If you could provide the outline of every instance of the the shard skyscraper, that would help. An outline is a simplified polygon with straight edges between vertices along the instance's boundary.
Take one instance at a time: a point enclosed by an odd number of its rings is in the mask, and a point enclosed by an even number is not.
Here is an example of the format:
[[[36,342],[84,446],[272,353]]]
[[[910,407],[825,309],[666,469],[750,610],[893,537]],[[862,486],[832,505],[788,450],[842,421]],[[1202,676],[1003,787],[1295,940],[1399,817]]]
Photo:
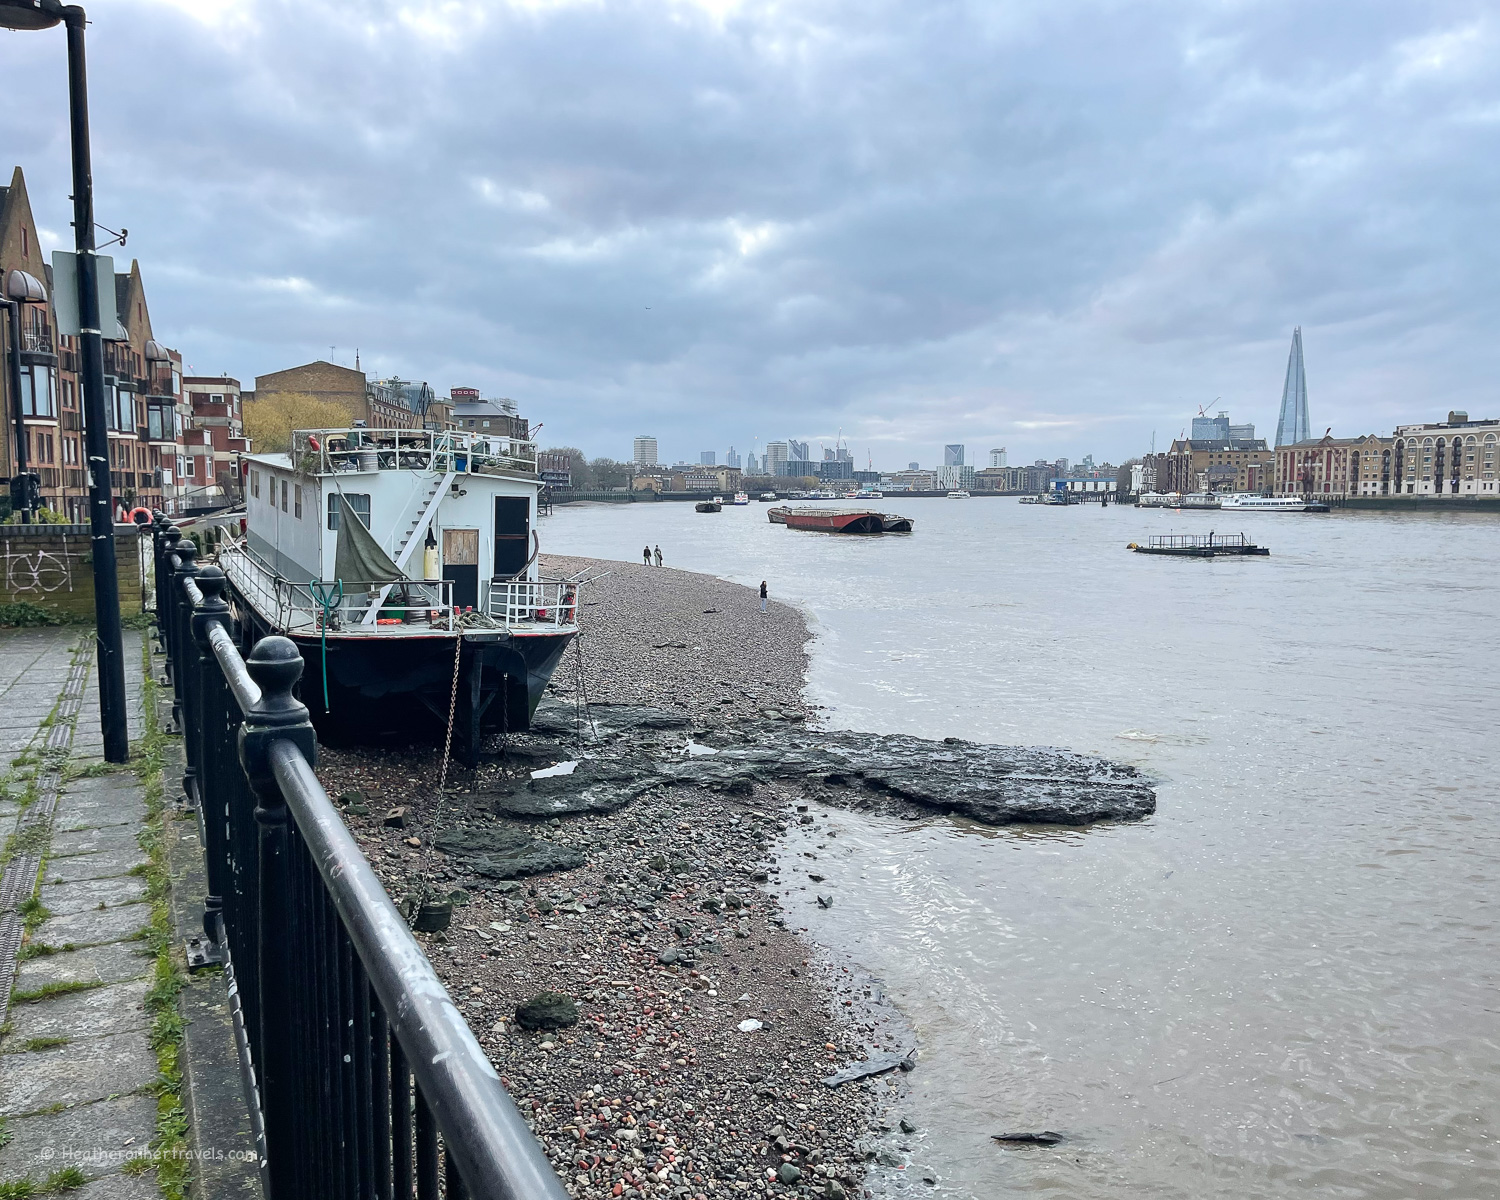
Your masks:
[[[1299,327],[1294,330],[1288,362],[1275,443],[1277,447],[1310,440],[1310,428],[1301,334]]]

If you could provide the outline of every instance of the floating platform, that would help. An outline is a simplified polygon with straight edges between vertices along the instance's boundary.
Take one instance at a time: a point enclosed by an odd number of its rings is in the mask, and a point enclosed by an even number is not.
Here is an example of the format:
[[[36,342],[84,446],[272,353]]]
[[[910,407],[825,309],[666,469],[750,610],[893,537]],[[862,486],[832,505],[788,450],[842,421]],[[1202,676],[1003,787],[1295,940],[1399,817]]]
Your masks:
[[[695,505],[695,511],[699,513],[716,513],[721,511],[722,507],[722,503],[712,502],[700,502]]]
[[[1259,546],[1245,538],[1244,534],[1220,535],[1211,533],[1206,535],[1168,535],[1151,537],[1146,545],[1131,542],[1127,547],[1138,553],[1204,558],[1227,556],[1269,556],[1269,548]]]

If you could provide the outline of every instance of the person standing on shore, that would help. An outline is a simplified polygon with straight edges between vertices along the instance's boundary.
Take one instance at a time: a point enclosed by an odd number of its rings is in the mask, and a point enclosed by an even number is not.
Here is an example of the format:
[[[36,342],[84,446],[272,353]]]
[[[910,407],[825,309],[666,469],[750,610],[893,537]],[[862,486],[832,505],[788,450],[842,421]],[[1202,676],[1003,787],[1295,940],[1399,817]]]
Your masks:
[[[651,566],[652,560],[651,549],[649,545],[643,548],[643,561],[644,565]]]
[[[655,566],[659,568],[663,565],[663,559],[662,552],[658,543],[655,549],[654,555],[655,557]]]
[[[765,614],[768,610],[767,608],[768,602],[768,591],[767,582],[763,580],[760,585],[760,611]]]

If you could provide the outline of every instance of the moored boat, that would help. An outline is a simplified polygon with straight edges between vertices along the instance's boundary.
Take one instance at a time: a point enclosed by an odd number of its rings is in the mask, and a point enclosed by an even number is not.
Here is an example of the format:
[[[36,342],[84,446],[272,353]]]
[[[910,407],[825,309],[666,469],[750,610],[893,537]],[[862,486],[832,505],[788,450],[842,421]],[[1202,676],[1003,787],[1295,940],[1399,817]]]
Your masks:
[[[542,579],[538,571],[536,447],[522,418],[513,417],[511,433],[478,436],[462,432],[357,428],[296,431],[289,452],[248,454],[245,537],[219,550],[235,618],[247,640],[275,633],[293,639],[308,665],[300,691],[316,723],[326,731],[408,736],[420,726],[452,727],[455,744],[472,763],[485,732],[524,731],[577,625],[579,579]]]
[[[741,506],[748,505],[749,501],[748,494],[744,492],[738,492],[734,495],[733,504],[736,506]]]
[[[968,490],[952,490],[947,493],[947,498],[958,499],[962,499],[971,498],[971,494]]]
[[[717,513],[721,511],[722,507],[722,500],[716,497],[713,501],[705,501],[695,504],[695,511],[699,513]]]
[[[771,523],[786,524],[788,514],[792,511],[789,506],[777,506],[767,510],[768,514],[768,518]]]
[[[1272,497],[1255,494],[1236,493],[1222,496],[1221,507],[1225,510],[1267,512],[1325,513],[1330,511],[1330,504],[1309,497],[1291,496]]]
[[[1209,558],[1228,556],[1269,556],[1269,548],[1257,546],[1242,534],[1219,535],[1211,533],[1206,535],[1166,535],[1149,537],[1147,545],[1131,543],[1126,547],[1138,553],[1184,557]]]
[[[773,502],[779,498],[775,492],[765,492],[760,494],[757,498],[759,502]]]
[[[784,521],[790,529],[836,533],[884,533],[883,515],[869,510],[853,509],[800,508],[789,510]]]
[[[903,533],[912,532],[914,522],[909,518],[894,514],[881,514],[882,532],[893,533],[899,532]]]

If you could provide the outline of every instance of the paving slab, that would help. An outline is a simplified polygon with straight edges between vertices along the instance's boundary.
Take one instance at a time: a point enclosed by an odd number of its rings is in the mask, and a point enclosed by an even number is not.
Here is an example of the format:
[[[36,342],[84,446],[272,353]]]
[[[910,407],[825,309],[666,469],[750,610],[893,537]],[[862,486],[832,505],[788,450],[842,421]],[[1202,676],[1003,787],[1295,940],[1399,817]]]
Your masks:
[[[66,1193],[69,1200],[160,1200],[161,1194],[156,1182],[154,1171],[138,1176],[114,1174],[93,1181],[80,1189]]]
[[[152,961],[149,950],[144,942],[112,942],[106,944],[32,958],[19,964],[15,986],[19,992],[33,991],[52,983],[84,982],[91,983],[115,983],[144,976],[151,970]]]
[[[147,1088],[157,1076],[157,1061],[146,1037],[137,1031],[74,1042],[59,1048],[0,1056],[0,1115],[8,1116],[34,1112],[58,1104],[80,1104]]]
[[[112,879],[53,885],[45,884],[40,890],[41,902],[53,915],[66,915],[91,910],[106,911],[109,907],[136,902],[144,897],[146,890],[145,880],[136,876],[124,876]]]
[[[148,1028],[151,1022],[144,1006],[145,996],[151,981],[147,978],[138,978],[103,987],[54,997],[44,1002],[21,1004],[12,1008],[10,1020],[12,1031],[0,1043],[0,1052],[17,1052],[29,1040],[38,1038],[100,1036]]]
[[[132,823],[122,823],[56,832],[53,836],[51,856],[53,860],[78,854],[94,853],[120,846],[138,847],[139,826]]]
[[[68,944],[84,945],[131,939],[136,933],[151,923],[150,905],[143,901],[108,907],[102,911],[87,908],[75,913],[54,916],[41,924],[33,934],[34,940],[56,946]]]
[[[46,882],[61,883],[110,878],[127,874],[134,868],[148,861],[148,856],[140,846],[127,843],[110,848],[73,856],[50,856],[46,868]]]
[[[76,1165],[90,1178],[117,1171],[127,1160],[146,1152],[155,1118],[155,1099],[148,1095],[130,1095],[104,1099],[55,1113],[13,1118],[6,1123],[12,1140],[0,1150],[0,1180],[28,1176],[38,1181],[62,1167]],[[106,1190],[97,1195],[126,1195],[130,1193]],[[85,1193],[76,1190],[65,1195],[76,1197]],[[127,1180],[128,1176],[119,1176],[118,1183]]]

